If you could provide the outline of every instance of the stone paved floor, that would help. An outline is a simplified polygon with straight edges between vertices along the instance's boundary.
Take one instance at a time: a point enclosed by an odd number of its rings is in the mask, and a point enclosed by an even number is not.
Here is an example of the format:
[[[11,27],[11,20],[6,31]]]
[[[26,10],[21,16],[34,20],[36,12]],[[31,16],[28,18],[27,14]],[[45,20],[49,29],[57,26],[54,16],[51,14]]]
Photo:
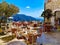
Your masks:
[[[54,33],[47,33],[46,36],[46,41],[44,42],[45,44],[43,45],[60,45],[60,32],[56,32]]]

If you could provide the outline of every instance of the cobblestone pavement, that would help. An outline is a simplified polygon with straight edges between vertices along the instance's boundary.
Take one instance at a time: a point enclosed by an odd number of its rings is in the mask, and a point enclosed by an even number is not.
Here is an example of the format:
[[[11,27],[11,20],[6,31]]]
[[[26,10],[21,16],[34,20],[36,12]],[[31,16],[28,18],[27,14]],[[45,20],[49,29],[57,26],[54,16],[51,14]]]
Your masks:
[[[51,33],[46,33],[46,39],[44,43],[44,45],[60,45],[60,32],[49,32]]]

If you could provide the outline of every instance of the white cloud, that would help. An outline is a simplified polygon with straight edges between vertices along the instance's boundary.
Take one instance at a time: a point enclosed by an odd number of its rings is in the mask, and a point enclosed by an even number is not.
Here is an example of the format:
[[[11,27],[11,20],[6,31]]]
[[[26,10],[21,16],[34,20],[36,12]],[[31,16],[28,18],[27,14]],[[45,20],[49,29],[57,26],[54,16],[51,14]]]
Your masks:
[[[26,8],[30,8],[30,6],[26,6]]]

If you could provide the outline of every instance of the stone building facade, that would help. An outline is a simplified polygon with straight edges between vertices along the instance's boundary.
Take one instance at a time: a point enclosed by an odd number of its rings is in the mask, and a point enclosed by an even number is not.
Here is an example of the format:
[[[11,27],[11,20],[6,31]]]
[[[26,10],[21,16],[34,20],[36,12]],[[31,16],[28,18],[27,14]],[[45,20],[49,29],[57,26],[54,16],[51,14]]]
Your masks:
[[[54,17],[55,16],[51,17],[56,19],[52,20],[52,21],[56,21],[59,25],[60,23],[60,0],[45,0],[45,11],[47,9],[51,9],[53,14],[54,15],[56,16]]]

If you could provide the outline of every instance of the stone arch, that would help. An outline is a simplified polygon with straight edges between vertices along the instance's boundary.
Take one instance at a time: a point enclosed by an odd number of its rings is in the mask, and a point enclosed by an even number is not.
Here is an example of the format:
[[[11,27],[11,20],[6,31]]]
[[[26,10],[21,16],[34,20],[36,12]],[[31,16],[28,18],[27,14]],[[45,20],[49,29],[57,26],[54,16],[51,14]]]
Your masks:
[[[52,13],[55,13],[56,11],[60,11],[60,9],[55,9],[55,11],[54,9]]]
[[[53,10],[53,14],[55,14],[55,19],[58,25],[59,24],[60,26],[60,9],[55,9],[57,10]]]

